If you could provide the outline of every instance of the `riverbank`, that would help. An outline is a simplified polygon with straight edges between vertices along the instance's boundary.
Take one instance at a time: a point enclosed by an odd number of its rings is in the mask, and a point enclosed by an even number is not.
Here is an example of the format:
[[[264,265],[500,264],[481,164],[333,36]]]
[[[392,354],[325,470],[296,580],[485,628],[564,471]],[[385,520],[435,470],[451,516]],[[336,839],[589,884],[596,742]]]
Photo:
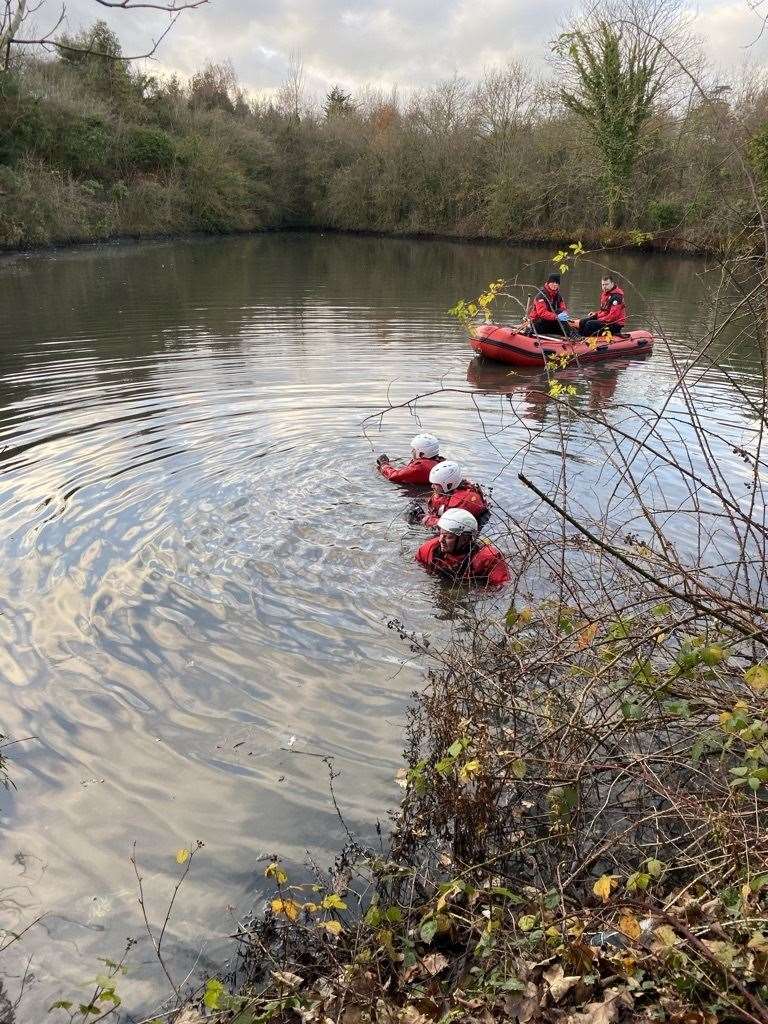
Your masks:
[[[436,108],[439,90],[403,105],[374,94],[320,111],[249,103],[229,69],[208,65],[185,88],[176,80],[161,81],[92,57],[74,61],[63,55],[54,60],[20,59],[13,73],[3,73],[0,121],[0,248],[15,251],[60,244],[291,228],[369,232],[391,236],[561,245],[577,239],[592,247],[636,246],[671,253],[717,253],[736,240],[743,244],[741,210],[722,207],[721,195],[740,193],[745,187],[738,158],[719,125],[704,133],[701,122],[714,116],[706,107],[688,111],[697,128],[690,131],[675,117],[659,117],[653,154],[639,160],[625,205],[624,228],[608,231],[601,166],[574,115],[533,107],[501,133],[489,133],[467,106],[467,119],[443,123]],[[737,121],[752,116],[747,109],[731,112]],[[695,139],[696,159],[687,151],[688,139]]]

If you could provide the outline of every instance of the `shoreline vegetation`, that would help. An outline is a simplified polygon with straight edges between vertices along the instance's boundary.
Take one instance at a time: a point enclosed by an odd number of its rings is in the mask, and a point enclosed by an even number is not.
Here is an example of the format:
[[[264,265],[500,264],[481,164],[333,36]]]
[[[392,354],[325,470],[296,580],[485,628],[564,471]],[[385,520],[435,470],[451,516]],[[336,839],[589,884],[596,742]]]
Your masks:
[[[229,66],[209,64],[186,83],[146,75],[120,60],[120,42],[99,22],[49,59],[14,50],[8,70],[0,72],[0,249],[14,251],[71,243],[295,228],[524,244],[561,244],[578,238],[593,247],[636,246],[665,252],[720,254],[745,245],[744,160],[750,161],[759,179],[768,167],[768,85],[759,76],[715,88],[716,102],[680,85],[649,91],[648,109],[633,110],[632,126],[600,148],[600,131],[571,100],[581,93],[564,56],[557,84],[538,80],[520,63],[485,71],[477,82],[454,78],[408,97],[367,89],[354,96],[335,86],[320,105],[305,95],[300,65],[275,99],[266,103],[247,97]]]

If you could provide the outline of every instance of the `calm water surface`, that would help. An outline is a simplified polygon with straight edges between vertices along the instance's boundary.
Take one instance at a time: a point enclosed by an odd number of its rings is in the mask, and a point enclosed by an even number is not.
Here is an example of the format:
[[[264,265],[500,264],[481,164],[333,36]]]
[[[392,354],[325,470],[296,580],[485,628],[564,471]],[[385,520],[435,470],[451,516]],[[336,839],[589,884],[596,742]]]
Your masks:
[[[199,838],[205,842],[167,941],[180,977],[219,957],[234,923],[262,894],[264,860],[274,850],[299,865],[307,848],[325,865],[344,836],[328,797],[326,766],[313,754],[332,755],[342,774],[335,785],[350,825],[367,836],[399,797],[393,780],[402,746],[402,712],[421,675],[386,622],[395,615],[438,634],[449,628],[436,588],[410,560],[420,537],[401,520],[408,497],[372,473],[372,445],[397,456],[421,423],[514,513],[532,504],[515,476],[521,465],[544,486],[558,476],[562,442],[540,378],[473,361],[462,334],[443,313],[458,297],[476,294],[490,279],[518,272],[535,281],[548,269],[548,252],[441,243],[294,235],[120,246],[7,259],[0,267],[4,314],[0,330],[0,727],[7,735],[36,737],[11,749],[17,793],[0,794],[1,925],[18,929],[43,912],[46,918],[0,964],[12,994],[30,954],[34,977],[18,1020],[40,1020],[51,999],[81,993],[100,956],[119,956],[125,936],[141,934],[130,855],[135,842],[155,918],[162,912],[176,871],[174,852]],[[615,264],[638,283],[672,341],[647,360],[593,367],[573,375],[582,409],[623,419],[628,401],[659,410],[703,318],[700,262],[623,255]],[[698,409],[723,437],[721,459],[743,475],[731,444],[752,444],[754,425],[747,408],[735,407],[724,371],[697,384]],[[611,486],[597,428],[582,423],[564,439],[576,497],[588,510]],[[133,957],[138,966],[122,988],[132,1006],[146,1005],[162,990],[145,942]],[[570,275],[566,290],[573,310],[594,308],[596,273],[583,266]],[[363,430],[365,416],[442,385],[475,394],[456,394],[433,395],[412,411],[396,410]],[[757,391],[758,366],[744,353],[723,358],[724,370]],[[668,411],[675,442],[686,448],[686,412],[678,401]],[[683,544],[691,528],[683,513],[669,518],[669,535]],[[685,506],[669,480],[669,506]],[[634,323],[642,322],[644,304],[634,297]]]

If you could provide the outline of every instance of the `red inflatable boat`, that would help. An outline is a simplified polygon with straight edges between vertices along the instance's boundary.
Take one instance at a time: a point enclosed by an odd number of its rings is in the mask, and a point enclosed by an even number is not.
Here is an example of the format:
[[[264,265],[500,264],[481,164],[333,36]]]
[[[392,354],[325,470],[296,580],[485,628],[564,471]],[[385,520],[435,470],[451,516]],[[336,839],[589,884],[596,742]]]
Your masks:
[[[551,357],[569,356],[574,363],[598,361],[620,356],[636,355],[651,351],[654,339],[647,330],[635,330],[624,334],[607,337],[560,339],[541,335],[531,336],[520,333],[510,327],[491,324],[483,324],[472,327],[470,338],[471,348],[490,359],[521,367],[543,367],[546,360]]]

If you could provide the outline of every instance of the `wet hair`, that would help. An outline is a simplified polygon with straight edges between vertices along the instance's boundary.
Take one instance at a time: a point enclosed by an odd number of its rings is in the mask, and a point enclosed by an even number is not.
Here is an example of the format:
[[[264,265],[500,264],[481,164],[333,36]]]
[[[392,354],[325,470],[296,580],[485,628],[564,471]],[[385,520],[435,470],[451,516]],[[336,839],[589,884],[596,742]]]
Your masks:
[[[555,283],[559,285],[561,282],[561,278],[559,274],[554,273],[549,275],[546,282],[547,284],[551,283]]]
[[[617,277],[614,272],[610,271],[605,271],[602,276],[602,280],[611,280],[614,284],[618,281]]]

